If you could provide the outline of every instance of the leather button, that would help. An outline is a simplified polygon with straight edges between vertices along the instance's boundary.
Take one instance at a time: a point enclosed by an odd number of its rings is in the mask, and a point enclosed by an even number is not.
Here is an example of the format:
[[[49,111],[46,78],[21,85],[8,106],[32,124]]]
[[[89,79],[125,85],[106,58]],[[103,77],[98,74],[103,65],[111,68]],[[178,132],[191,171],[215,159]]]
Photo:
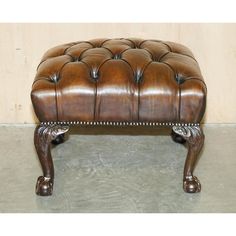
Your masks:
[[[52,74],[54,75],[50,76],[50,80],[54,83],[57,83],[59,79],[59,76],[56,74]]]
[[[135,74],[135,78],[134,78],[136,83],[139,83],[141,81],[142,77],[142,73],[139,69]]]
[[[180,84],[181,84],[185,82],[185,78],[181,75],[177,74],[179,75],[176,75],[175,79],[179,85]]]
[[[113,60],[114,59],[116,60],[121,59],[121,54],[116,54],[113,56]]]
[[[79,57],[75,57],[74,56],[73,61],[76,62],[80,61],[80,58]]]
[[[96,70],[92,70],[91,72],[91,76],[94,80],[98,80],[99,74],[98,76],[98,71]]]

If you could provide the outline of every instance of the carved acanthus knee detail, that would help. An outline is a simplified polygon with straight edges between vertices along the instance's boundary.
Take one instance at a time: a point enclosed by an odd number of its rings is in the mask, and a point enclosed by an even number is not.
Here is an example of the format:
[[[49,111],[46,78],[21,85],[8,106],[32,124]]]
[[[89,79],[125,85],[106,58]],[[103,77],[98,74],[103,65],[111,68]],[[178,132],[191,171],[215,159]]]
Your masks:
[[[175,133],[179,135],[185,139],[188,145],[188,152],[187,157],[185,162],[184,173],[183,183],[183,187],[186,192],[191,193],[200,192],[201,190],[201,186],[200,182],[195,175],[194,177],[193,175],[193,171],[200,152],[202,148],[204,141],[204,135],[202,130],[200,126],[175,126],[172,128]]]
[[[62,125],[54,124],[46,125],[42,124],[37,127],[37,131],[39,135],[39,138],[41,142],[48,142],[48,143],[55,139],[58,136],[65,133],[69,130],[69,126],[67,125]]]
[[[44,196],[52,195],[54,176],[54,170],[53,163],[51,155],[50,146],[52,140],[56,139],[57,136],[63,134],[69,130],[69,126],[54,124],[46,125],[42,124],[37,126],[35,130],[34,141],[39,160],[41,164],[43,172],[43,176],[40,176],[37,181],[36,188],[36,193],[39,195]]]

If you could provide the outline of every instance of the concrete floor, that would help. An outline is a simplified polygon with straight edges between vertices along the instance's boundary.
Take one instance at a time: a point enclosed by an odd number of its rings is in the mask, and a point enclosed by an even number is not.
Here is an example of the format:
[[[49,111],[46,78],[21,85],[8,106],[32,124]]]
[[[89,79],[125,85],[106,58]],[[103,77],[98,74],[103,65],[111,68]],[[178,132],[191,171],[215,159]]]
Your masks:
[[[105,127],[72,129],[69,133],[69,139],[64,143],[52,149],[56,175],[53,197],[40,197],[35,195],[34,191],[36,179],[42,172],[33,145],[33,138],[34,126],[0,126],[0,212],[103,212],[195,212],[236,212],[236,125],[209,125],[204,127],[206,139],[204,148],[195,172],[202,184],[202,192],[198,194],[186,194],[182,189],[182,173],[187,149],[182,145],[174,143],[168,135],[170,130],[147,128],[119,128]]]

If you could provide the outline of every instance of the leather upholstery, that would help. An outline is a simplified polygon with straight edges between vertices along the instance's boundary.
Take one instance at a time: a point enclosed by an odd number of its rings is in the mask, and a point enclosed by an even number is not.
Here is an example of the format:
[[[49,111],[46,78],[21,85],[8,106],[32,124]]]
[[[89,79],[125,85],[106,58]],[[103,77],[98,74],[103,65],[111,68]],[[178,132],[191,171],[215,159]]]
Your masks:
[[[142,121],[196,123],[200,122],[205,112],[206,98],[206,86],[200,71],[199,66],[190,50],[184,46],[176,43],[156,40],[126,39],[96,39],[88,41],[75,42],[55,47],[47,51],[38,67],[36,76],[32,87],[31,98],[36,115],[40,121]]]

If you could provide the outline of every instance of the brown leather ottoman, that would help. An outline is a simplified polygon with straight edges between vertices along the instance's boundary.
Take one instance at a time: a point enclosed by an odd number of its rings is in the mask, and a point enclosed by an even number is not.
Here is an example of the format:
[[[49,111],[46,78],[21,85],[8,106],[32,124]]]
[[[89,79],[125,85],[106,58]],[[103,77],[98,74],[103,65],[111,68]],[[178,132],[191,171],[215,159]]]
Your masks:
[[[58,144],[62,142],[64,133],[68,131],[71,125],[96,125],[137,126],[145,125],[150,126],[172,126],[172,136],[175,141],[181,143],[188,142],[188,152],[184,169],[183,186],[185,191],[191,193],[199,192],[201,188],[200,181],[192,174],[199,153],[204,143],[204,135],[199,123],[204,115],[206,103],[206,87],[197,62],[188,48],[176,43],[156,40],[126,39],[121,39],[98,39],[87,41],[75,42],[55,47],[47,51],[38,67],[31,94],[33,106],[40,123],[35,130],[34,142],[43,171],[43,175],[38,178],[36,189],[36,194],[44,196],[52,194],[54,178],[54,170],[50,150],[51,142]]]

